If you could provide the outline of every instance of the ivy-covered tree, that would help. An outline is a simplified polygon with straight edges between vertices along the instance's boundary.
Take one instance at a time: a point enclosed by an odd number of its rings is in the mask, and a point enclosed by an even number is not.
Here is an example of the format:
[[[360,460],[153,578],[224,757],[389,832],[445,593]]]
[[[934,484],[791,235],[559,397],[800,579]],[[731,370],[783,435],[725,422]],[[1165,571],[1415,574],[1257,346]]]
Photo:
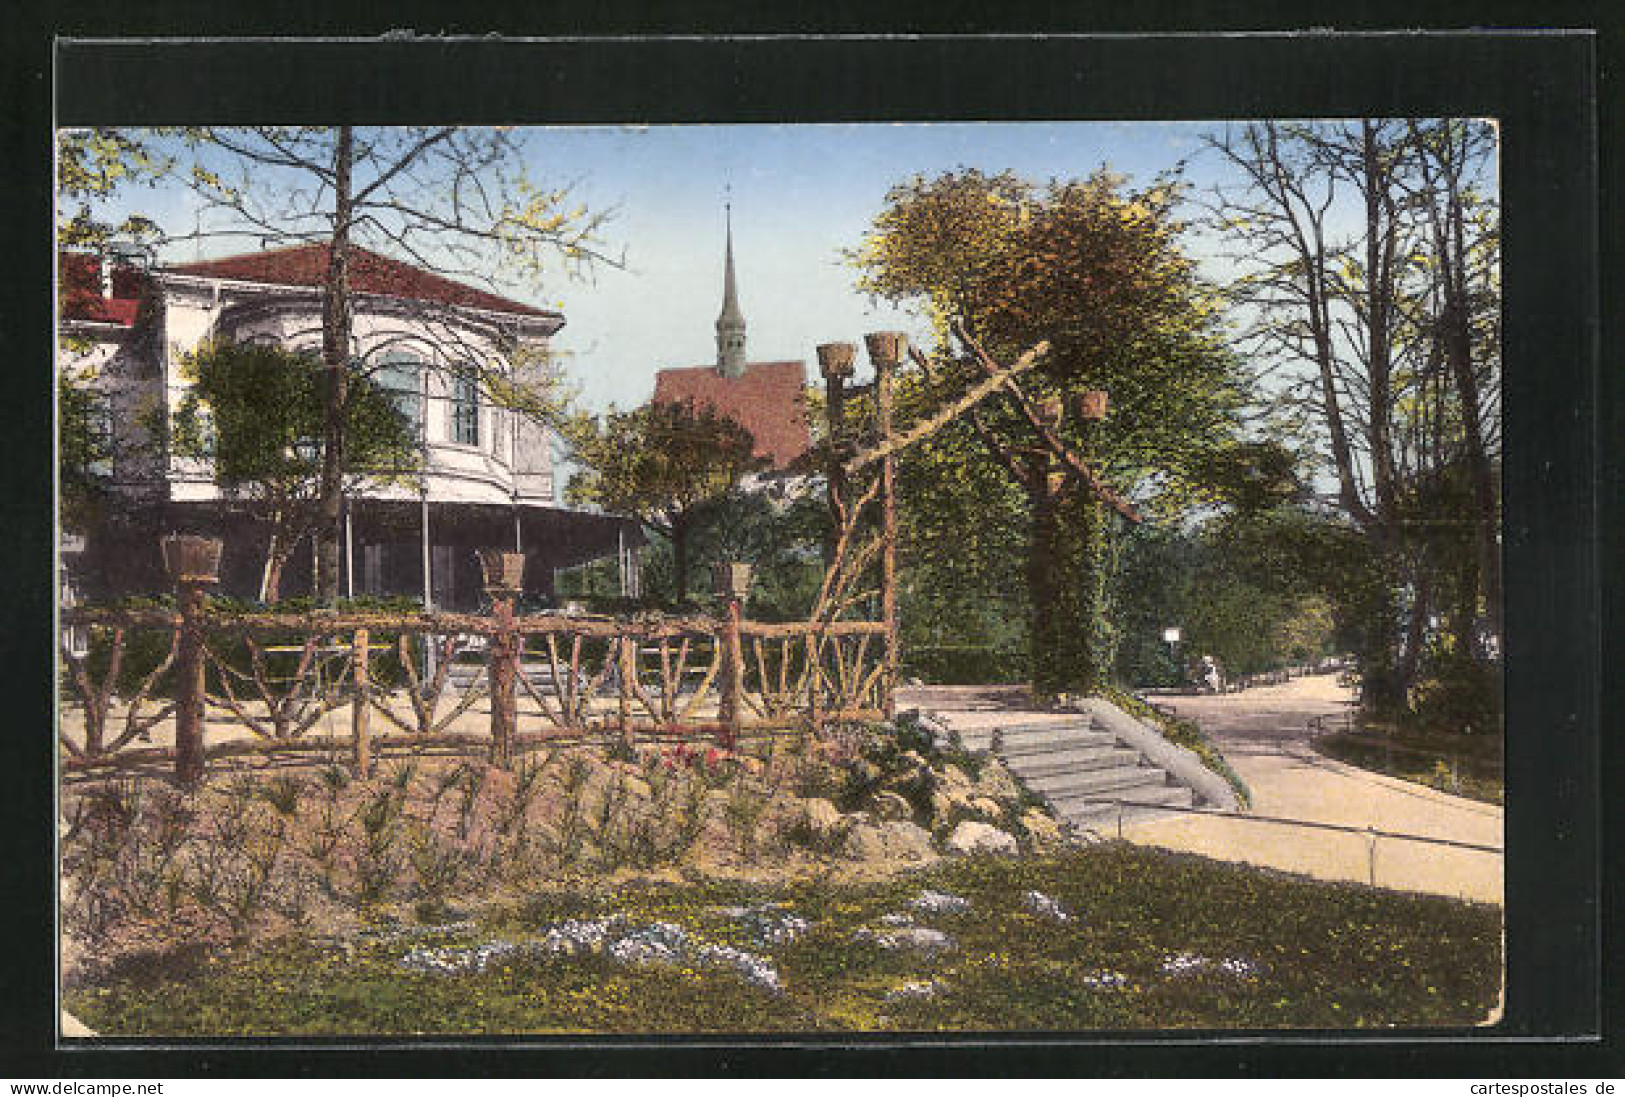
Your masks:
[[[688,601],[690,535],[709,509],[728,497],[748,474],[765,468],[768,462],[754,455],[755,441],[748,429],[709,406],[688,401],[658,401],[629,412],[612,411],[602,417],[578,416],[564,430],[579,468],[568,484],[567,495],[572,501],[596,504],[612,512],[631,516],[670,542],[673,552],[673,593],[676,603]]]
[[[207,463],[215,481],[226,493],[249,501],[270,529],[259,597],[264,602],[277,602],[282,572],[296,545],[313,531],[320,517],[323,462],[319,443],[327,411],[321,361],[270,344],[207,344],[185,360],[182,368],[191,385],[171,422],[171,442],[177,455]],[[354,491],[366,482],[382,483],[415,472],[421,457],[416,429],[385,390],[363,377],[354,379],[346,401],[345,429],[351,455],[346,491]]]
[[[1118,521],[1094,485],[1053,461],[1046,430],[1085,460],[1098,482],[1111,485],[1153,513],[1170,515],[1215,498],[1206,475],[1216,454],[1235,444],[1245,394],[1241,372],[1223,341],[1217,301],[1196,278],[1194,264],[1181,248],[1173,187],[1163,183],[1132,191],[1110,174],[1040,187],[1015,177],[960,171],[929,179],[917,178],[893,189],[873,229],[853,256],[864,288],[880,297],[921,304],[938,331],[935,373],[916,382],[931,392],[961,389],[984,374],[985,364],[949,336],[953,322],[1001,362],[1043,339],[1052,349],[1020,383],[1026,406],[1007,387],[1004,399],[972,412],[924,452],[942,456],[957,431],[963,460],[992,462],[1023,497],[1028,533],[1025,558],[1034,687],[1038,695],[1095,691],[1105,686],[1113,660],[1112,573],[1120,539]],[[1080,413],[1078,399],[1090,389],[1109,393],[1110,417],[1100,424]],[[1044,409],[1042,423],[1034,422],[1033,407]]]

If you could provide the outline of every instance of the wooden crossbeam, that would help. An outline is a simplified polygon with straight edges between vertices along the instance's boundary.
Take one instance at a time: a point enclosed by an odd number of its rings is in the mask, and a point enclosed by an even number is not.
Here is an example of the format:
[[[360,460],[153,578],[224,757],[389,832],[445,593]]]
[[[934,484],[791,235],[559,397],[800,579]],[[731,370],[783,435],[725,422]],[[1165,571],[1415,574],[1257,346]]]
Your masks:
[[[1017,376],[1033,367],[1049,348],[1048,341],[1041,341],[1008,367],[996,367],[992,374],[960,397],[910,429],[885,439],[879,444],[859,452],[844,464],[844,470],[850,475],[873,463],[925,439],[958,416],[975,406]]]
[[[1012,374],[996,362],[968,333],[961,321],[955,319],[952,326],[955,334],[976,356],[988,378],[983,384],[996,381],[998,387],[1007,388],[1018,406],[1045,446],[1086,483],[1093,494],[1134,524],[1142,523],[1144,519],[1131,504],[1108,485],[1061,439],[1037,411],[1016,383]]]

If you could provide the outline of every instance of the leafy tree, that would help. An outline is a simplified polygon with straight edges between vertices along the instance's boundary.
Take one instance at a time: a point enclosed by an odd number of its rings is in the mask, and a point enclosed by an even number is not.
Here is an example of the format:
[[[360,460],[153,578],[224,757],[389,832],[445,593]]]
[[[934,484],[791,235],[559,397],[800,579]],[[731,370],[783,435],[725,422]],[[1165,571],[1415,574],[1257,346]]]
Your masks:
[[[673,551],[673,587],[675,602],[688,601],[690,535],[712,509],[730,496],[746,475],[765,468],[768,462],[754,456],[755,440],[746,428],[707,405],[699,406],[689,401],[658,401],[629,412],[611,412],[601,418],[577,416],[565,429],[574,459],[582,467],[570,480],[566,494],[572,501],[597,504],[612,512],[629,515],[671,542]]]
[[[172,420],[172,442],[177,455],[209,463],[216,483],[230,493],[250,500],[271,529],[259,599],[277,602],[283,568],[297,544],[312,531],[319,519],[323,463],[318,443],[326,416],[321,362],[270,344],[206,344],[182,364],[192,384]],[[345,490],[354,490],[367,480],[384,481],[415,471],[420,458],[416,428],[397,407],[388,393],[365,378],[355,378],[347,396],[345,432],[351,449],[351,470]]]
[[[1026,406],[1008,386],[1003,398],[944,432],[938,456],[958,433],[962,469],[988,459],[1018,491],[1027,524],[1025,560],[1035,690],[1041,695],[1103,688],[1113,660],[1112,573],[1122,536],[1117,521],[1093,486],[1053,463],[1032,409],[1043,408],[1044,427],[1084,460],[1099,479],[1160,514],[1173,514],[1214,497],[1205,477],[1213,457],[1236,441],[1244,391],[1237,363],[1224,346],[1216,299],[1196,279],[1193,262],[1180,249],[1175,187],[1161,182],[1133,192],[1110,173],[1041,188],[1012,176],[964,171],[898,185],[853,259],[862,272],[860,286],[879,296],[922,304],[938,329],[936,374],[919,382],[938,393],[961,389],[982,373],[977,358],[951,345],[949,323],[957,320],[996,360],[1007,361],[1043,338],[1053,349],[1020,383]],[[1076,398],[1091,388],[1109,392],[1110,419],[1098,425],[1077,413]],[[973,523],[961,536],[973,538],[981,529]]]
[[[516,137],[505,128],[427,127],[360,128],[347,125],[329,128],[207,128],[184,131],[184,137],[199,154],[186,176],[211,224],[195,233],[168,238],[240,236],[261,242],[321,243],[331,250],[321,291],[325,414],[319,438],[322,463],[318,496],[317,595],[325,603],[337,598],[343,485],[352,463],[345,432],[354,367],[352,345],[353,302],[347,275],[351,246],[365,246],[402,255],[426,270],[495,284],[493,272],[538,285],[549,258],[561,258],[574,269],[605,259],[595,239],[604,219],[570,203],[568,189],[539,187],[524,171]],[[537,400],[510,382],[502,367],[483,367],[484,355],[468,355],[466,366],[495,403],[535,416]]]

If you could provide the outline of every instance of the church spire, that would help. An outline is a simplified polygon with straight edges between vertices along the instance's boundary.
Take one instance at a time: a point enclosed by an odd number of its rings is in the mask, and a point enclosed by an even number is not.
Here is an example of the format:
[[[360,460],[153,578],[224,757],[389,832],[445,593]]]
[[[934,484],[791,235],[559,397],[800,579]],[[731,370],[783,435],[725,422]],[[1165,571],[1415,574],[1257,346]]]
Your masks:
[[[725,255],[724,290],[722,310],[716,322],[717,356],[717,371],[725,377],[742,377],[746,368],[745,345],[746,324],[738,302],[731,233],[731,201],[724,205],[727,219]]]

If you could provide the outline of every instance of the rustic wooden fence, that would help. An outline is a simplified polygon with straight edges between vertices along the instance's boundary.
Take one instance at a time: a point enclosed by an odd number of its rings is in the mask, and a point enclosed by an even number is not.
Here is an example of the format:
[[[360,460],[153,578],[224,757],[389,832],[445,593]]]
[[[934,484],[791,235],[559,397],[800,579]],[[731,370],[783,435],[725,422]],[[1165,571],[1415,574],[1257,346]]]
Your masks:
[[[740,590],[717,615],[614,617],[514,613],[516,554],[483,552],[492,607],[488,614],[310,612],[229,614],[210,609],[206,593],[219,543],[172,537],[165,545],[177,586],[176,609],[69,609],[62,623],[93,635],[95,658],[63,650],[68,690],[59,739],[69,773],[140,763],[171,763],[180,782],[195,783],[212,757],[309,751],[346,755],[357,772],[368,773],[376,751],[398,748],[450,747],[482,751],[502,766],[523,746],[551,741],[641,737],[708,737],[725,744],[749,731],[805,729],[819,734],[832,724],[884,719],[894,709],[886,671],[887,625],[883,621],[835,620],[765,623],[743,619]],[[202,561],[189,566],[179,558],[189,552]],[[135,650],[143,666],[129,673]]]

